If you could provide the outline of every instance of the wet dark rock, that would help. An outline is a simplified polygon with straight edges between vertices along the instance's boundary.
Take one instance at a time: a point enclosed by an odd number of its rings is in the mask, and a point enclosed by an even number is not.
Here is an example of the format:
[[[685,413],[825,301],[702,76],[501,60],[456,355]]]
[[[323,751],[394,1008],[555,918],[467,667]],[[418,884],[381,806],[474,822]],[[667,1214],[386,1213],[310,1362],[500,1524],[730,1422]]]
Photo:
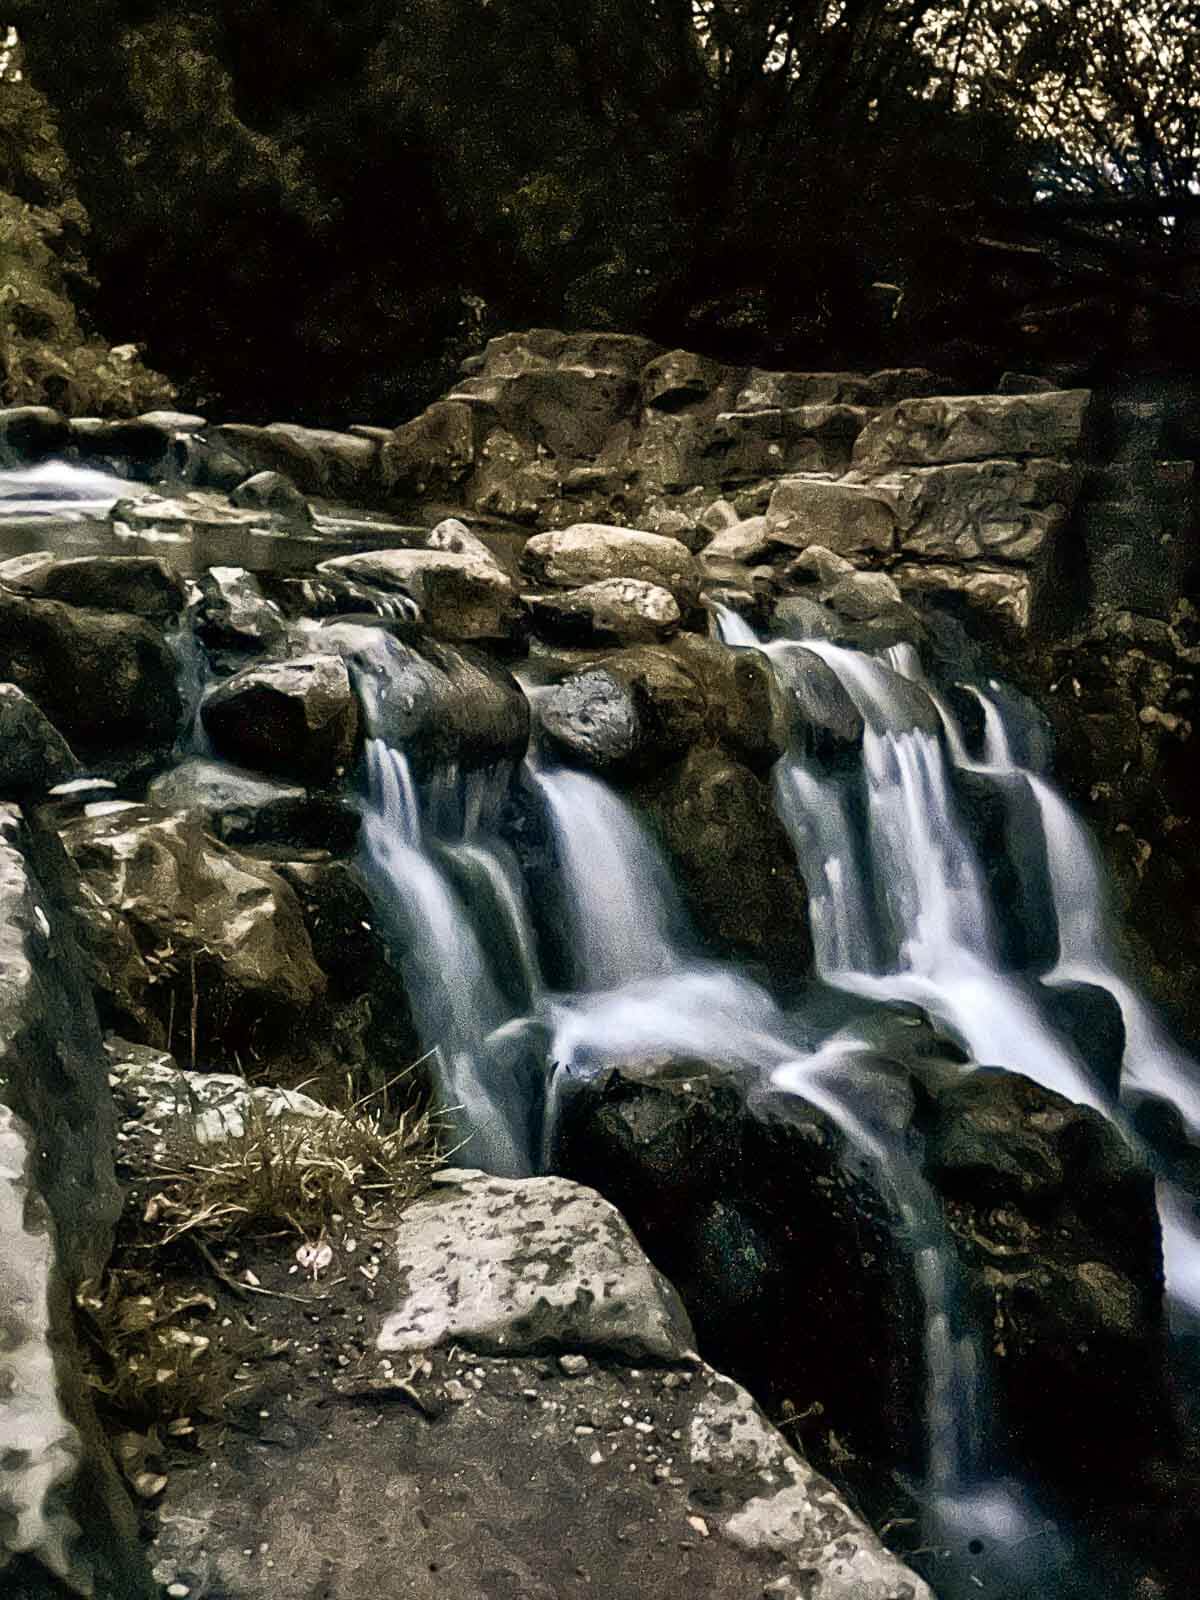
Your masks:
[[[700,684],[706,698],[708,735],[761,774],[765,772],[787,747],[787,732],[781,721],[783,708],[771,664],[758,651],[731,649],[704,635],[683,632],[671,645],[672,654]]]
[[[312,636],[312,647],[340,656],[353,671],[357,688],[366,705],[365,723],[369,732],[407,753],[418,781],[453,762],[461,769],[489,768],[523,758],[529,739],[529,703],[510,673],[480,652],[420,637],[405,637],[385,624],[377,627],[351,622],[333,622]]]
[[[33,701],[14,685],[0,683],[0,799],[22,801],[37,797],[53,786],[75,776],[80,770],[80,765],[66,742]]]
[[[70,425],[60,413],[48,407],[34,406],[21,406],[0,410],[0,468],[13,468],[44,460],[62,452],[70,440]]]
[[[558,750],[572,760],[599,770],[626,769],[668,761],[684,753],[703,732],[707,714],[706,698],[694,675],[664,646],[640,646],[614,653],[572,675],[543,695],[539,702],[539,722]]]
[[[774,810],[769,786],[747,767],[719,749],[695,748],[682,760],[639,786],[638,795],[645,805],[679,879],[686,906],[706,948],[722,958],[755,964],[781,985],[792,986],[810,969],[812,955],[807,893],[791,843]]]
[[[360,825],[359,813],[340,797],[310,793],[302,786],[283,783],[215,761],[194,757],[154,779],[147,791],[148,801],[167,810],[185,810],[199,815],[206,829],[227,845],[245,847],[264,844],[293,845],[303,849],[319,849],[343,856],[354,848]]]
[[[47,599],[58,600],[70,605],[131,614],[159,622],[175,617],[183,610],[186,600],[185,584],[179,573],[160,558],[147,556],[102,556],[96,555],[57,560],[43,573],[38,589]]]
[[[244,668],[207,695],[201,707],[201,719],[217,753],[238,765],[273,775],[319,785],[331,782],[350,767],[356,753],[359,723],[357,705],[345,666],[332,655],[320,654],[281,662],[269,662]]]
[[[148,415],[134,419],[88,419],[75,421],[70,438],[82,460],[114,467],[133,480],[151,483],[167,475],[172,461],[176,430],[173,425]]]
[[[198,580],[201,596],[195,612],[195,631],[202,642],[214,649],[258,654],[273,652],[281,646],[286,636],[286,627],[278,606],[264,596],[258,579],[243,568],[216,566],[205,571]]]
[[[37,704],[83,761],[105,764],[121,760],[125,752],[140,753],[151,759],[173,741],[180,713],[175,661],[160,632],[145,620],[130,615],[69,606],[59,602],[0,592],[0,680],[12,681]]]
[[[820,1112],[781,1095],[770,1095],[750,1111],[736,1081],[720,1068],[697,1060],[656,1065],[633,1064],[576,1085],[565,1100],[555,1169],[595,1186],[620,1209],[656,1266],[674,1282],[693,1320],[702,1352],[746,1384],[773,1416],[788,1407],[801,1419],[795,1436],[812,1460],[828,1464],[832,1437],[858,1458],[878,1462],[911,1460],[919,1447],[915,1421],[921,1406],[921,1317],[913,1277],[889,1204],[870,1183],[843,1170],[841,1138]],[[870,1339],[847,1339],[851,1327],[871,1327]]]
[[[852,757],[861,749],[864,729],[863,718],[833,669],[816,654],[797,645],[785,651],[777,651],[772,660],[777,682],[783,687],[785,702],[785,724],[791,737],[804,752],[828,761]]]
[[[927,1170],[945,1206],[980,1328],[988,1329],[1003,1441],[1016,1467],[1076,1504],[1105,1505],[1113,1516],[1173,1435],[1167,1394],[1160,1241],[1152,1177],[1111,1122],[1015,1074],[980,1071],[940,1089],[927,1138]],[[1119,1460],[1112,1453],[1113,1438],[1122,1440]]]

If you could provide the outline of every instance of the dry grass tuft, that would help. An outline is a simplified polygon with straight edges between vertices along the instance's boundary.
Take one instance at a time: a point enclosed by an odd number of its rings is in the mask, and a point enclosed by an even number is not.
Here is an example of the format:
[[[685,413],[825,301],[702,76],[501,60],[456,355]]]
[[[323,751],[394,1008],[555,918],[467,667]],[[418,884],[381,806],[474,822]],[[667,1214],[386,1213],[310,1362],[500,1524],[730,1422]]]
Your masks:
[[[265,1233],[284,1229],[310,1239],[327,1231],[336,1217],[351,1213],[363,1216],[383,1208],[395,1213],[425,1191],[431,1175],[444,1161],[441,1120],[427,1108],[384,1115],[361,1102],[323,1116],[272,1115],[258,1102],[247,1105],[242,1127],[218,1143],[194,1148],[149,1200],[144,1221],[161,1225],[163,1245],[191,1234],[208,1241],[242,1233]]]

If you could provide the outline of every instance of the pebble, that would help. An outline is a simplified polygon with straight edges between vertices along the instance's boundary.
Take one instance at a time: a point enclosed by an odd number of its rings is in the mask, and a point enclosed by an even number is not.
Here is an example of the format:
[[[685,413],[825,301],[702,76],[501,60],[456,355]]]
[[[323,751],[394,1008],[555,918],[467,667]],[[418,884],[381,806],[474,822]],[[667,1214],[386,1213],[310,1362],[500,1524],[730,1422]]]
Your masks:
[[[566,1375],[571,1377],[580,1376],[589,1371],[589,1363],[586,1357],[580,1354],[563,1354],[558,1359],[559,1368]]]
[[[590,1464],[594,1466],[602,1464],[604,1459],[602,1452],[597,1449],[592,1452],[588,1459]]]
[[[444,1385],[444,1392],[448,1400],[455,1404],[464,1404],[470,1399],[471,1391],[457,1379],[451,1378]]]

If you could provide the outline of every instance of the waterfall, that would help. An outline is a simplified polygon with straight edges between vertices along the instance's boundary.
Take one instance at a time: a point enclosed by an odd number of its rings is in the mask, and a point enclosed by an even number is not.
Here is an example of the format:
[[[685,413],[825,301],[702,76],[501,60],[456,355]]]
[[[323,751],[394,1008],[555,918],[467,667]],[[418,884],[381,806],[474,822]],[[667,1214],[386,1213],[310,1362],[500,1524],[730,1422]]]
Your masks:
[[[561,866],[567,922],[567,943],[575,974],[575,986],[581,990],[608,990],[635,980],[664,976],[680,967],[682,960],[674,944],[684,920],[668,870],[643,825],[609,787],[585,773],[563,768],[549,770],[539,762],[530,762],[531,780],[546,802]]]

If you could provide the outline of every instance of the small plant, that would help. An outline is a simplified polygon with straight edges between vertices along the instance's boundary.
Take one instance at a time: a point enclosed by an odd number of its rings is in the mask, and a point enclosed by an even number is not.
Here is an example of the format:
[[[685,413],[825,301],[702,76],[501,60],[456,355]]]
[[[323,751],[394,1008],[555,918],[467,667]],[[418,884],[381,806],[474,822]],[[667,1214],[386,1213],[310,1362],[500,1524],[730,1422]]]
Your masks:
[[[165,1426],[177,1432],[194,1417],[217,1420],[231,1391],[232,1361],[213,1347],[210,1337],[184,1325],[199,1311],[217,1312],[217,1301],[207,1294],[174,1292],[147,1273],[127,1268],[109,1269],[102,1281],[85,1283],[75,1296],[85,1349],[85,1377],[102,1408],[131,1427]]]
[[[351,1212],[362,1215],[384,1206],[399,1210],[426,1190],[430,1176],[444,1161],[440,1121],[430,1110],[404,1110],[388,1121],[360,1101],[344,1111],[329,1111],[320,1116],[274,1113],[264,1102],[251,1098],[229,1138],[192,1149],[149,1202],[145,1220],[162,1224],[164,1245],[191,1234],[208,1241],[240,1233],[265,1233],[284,1228],[310,1240],[328,1230],[337,1216]]]

